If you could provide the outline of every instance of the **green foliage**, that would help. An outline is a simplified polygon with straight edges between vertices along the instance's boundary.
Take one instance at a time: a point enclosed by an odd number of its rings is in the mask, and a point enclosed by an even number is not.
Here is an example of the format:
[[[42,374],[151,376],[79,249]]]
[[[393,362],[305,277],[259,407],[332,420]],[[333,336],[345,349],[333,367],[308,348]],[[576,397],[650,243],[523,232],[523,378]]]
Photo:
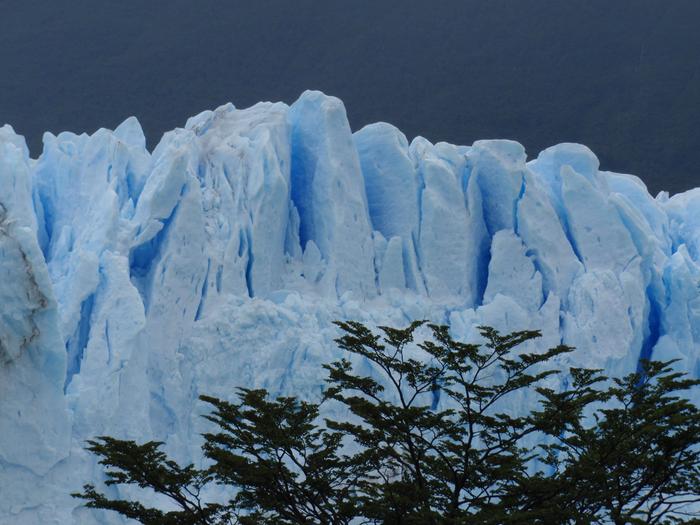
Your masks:
[[[100,457],[100,464],[107,467],[105,484],[109,486],[118,484],[135,485],[141,488],[148,488],[166,497],[181,510],[167,512],[154,508],[148,508],[138,502],[122,500],[113,500],[96,491],[93,485],[88,484],[83,487],[83,493],[72,495],[87,500],[86,507],[112,510],[147,525],[202,525],[212,523],[225,523],[226,511],[219,505],[211,503],[202,504],[199,495],[201,490],[211,479],[208,473],[195,469],[192,465],[182,468],[172,461],[159,449],[162,443],[153,441],[140,445],[130,441],[123,441],[104,436],[88,442],[87,449]]]
[[[680,394],[700,384],[673,370],[672,363],[643,361],[638,372],[613,381],[613,386],[604,392],[592,394],[608,403],[595,414],[595,424],[585,427],[580,423],[558,436],[558,442],[545,447],[551,465],[557,473],[549,481],[550,487],[556,491],[557,506],[570,510],[569,522],[574,524],[577,516],[589,516],[589,523],[677,523],[694,508],[689,505],[700,503],[700,410]]]
[[[213,415],[205,416],[218,427],[218,432],[205,434],[204,455],[214,462],[207,474],[213,476],[217,482],[237,488],[237,492],[229,504],[241,523],[275,524],[313,523],[340,524],[348,523],[357,514],[354,502],[355,480],[362,475],[364,467],[341,453],[341,436],[316,425],[319,406],[289,397],[280,397],[273,401],[268,400],[267,391],[239,389],[239,403],[234,404],[206,396],[200,398],[214,407]]]
[[[487,342],[483,345],[465,344],[451,339],[446,326],[427,325],[433,337],[417,344],[430,360],[420,361],[406,356],[406,349],[423,323],[415,322],[403,330],[380,326],[383,338],[358,323],[337,323],[346,334],[336,341],[343,350],[367,358],[382,374],[382,380],[356,374],[347,360],[327,365],[330,386],[325,397],[344,403],[359,422],[326,421],[328,427],[348,436],[365,450],[363,459],[371,464],[376,477],[363,485],[362,515],[381,523],[463,523],[468,516],[471,523],[490,523],[502,498],[524,478],[531,455],[522,445],[527,436],[538,431],[549,412],[521,416],[498,412],[499,404],[507,397],[532,386],[555,372],[538,366],[571,348],[560,346],[540,354],[513,352],[520,344],[540,336],[536,331],[517,332],[504,336],[491,328],[481,327],[481,334]],[[446,410],[431,409],[431,400],[438,390],[449,399]],[[393,397],[385,396],[382,384],[391,384]]]
[[[167,458],[156,441],[140,445],[103,436],[88,444],[106,468],[107,485],[124,484],[150,489],[169,500],[178,510],[168,512],[133,501],[111,499],[87,484],[78,496],[90,507],[112,510],[146,524],[333,524],[368,523],[401,524],[483,524],[522,523],[562,524],[691,522],[688,504],[700,501],[700,411],[680,394],[699,383],[672,371],[671,363],[645,362],[638,372],[610,383],[598,370],[570,369],[571,386],[562,392],[547,387],[547,378],[556,373],[551,360],[572,349],[563,345],[538,354],[520,351],[521,345],[540,336],[536,330],[502,335],[490,327],[479,327],[484,344],[466,344],[451,339],[448,328],[419,321],[403,329],[380,327],[378,335],[358,322],[336,323],[344,334],[335,341],[348,357],[371,363],[371,374],[356,373],[349,358],[327,364],[327,385],[322,402],[345,408],[348,418],[319,420],[319,405],[287,397],[270,398],[265,390],[238,389],[236,403],[202,395],[213,411],[207,417],[216,430],[204,435],[203,453],[210,463],[207,469],[183,468]],[[203,503],[201,496],[210,483],[230,488],[228,501]],[[505,409],[528,397],[535,410],[512,413]],[[430,335],[417,341],[417,332]]]

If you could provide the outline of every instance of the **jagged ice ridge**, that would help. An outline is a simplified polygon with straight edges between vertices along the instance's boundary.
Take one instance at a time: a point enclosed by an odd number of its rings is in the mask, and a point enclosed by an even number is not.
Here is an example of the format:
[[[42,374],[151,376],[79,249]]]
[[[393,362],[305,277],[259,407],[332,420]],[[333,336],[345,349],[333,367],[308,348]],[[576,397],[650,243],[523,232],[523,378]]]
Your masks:
[[[242,111],[229,104],[191,118],[183,128],[168,132],[150,153],[138,122],[132,117],[113,131],[102,129],[91,136],[66,133],[44,135],[44,151],[37,161],[30,158],[24,139],[6,125],[0,133],[0,524],[121,523],[116,515],[85,510],[67,495],[89,480],[99,482],[101,469],[82,448],[86,439],[103,433],[138,440],[166,440],[168,452],[181,461],[197,461],[202,408],[196,398],[201,393],[231,398],[235,386],[254,386],[314,399],[324,386],[320,364],[339,357],[332,319],[401,325],[419,317],[449,324],[456,338],[476,342],[478,324],[489,324],[503,330],[542,329],[541,349],[563,342],[578,347],[559,364],[598,367],[613,375],[634,370],[640,357],[679,359],[678,368],[700,376],[700,189],[652,198],[638,177],[601,171],[596,156],[583,145],[561,143],[528,162],[522,145],[506,140],[478,141],[468,148],[418,138],[409,143],[399,129],[381,122],[352,133],[341,101],[318,92],[306,92],[293,105],[261,103]]]

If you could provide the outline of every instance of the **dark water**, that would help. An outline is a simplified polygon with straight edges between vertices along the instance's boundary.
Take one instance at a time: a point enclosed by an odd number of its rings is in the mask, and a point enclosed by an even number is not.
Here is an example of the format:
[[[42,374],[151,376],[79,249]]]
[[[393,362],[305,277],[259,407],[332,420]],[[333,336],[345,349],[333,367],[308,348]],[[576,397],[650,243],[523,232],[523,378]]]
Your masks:
[[[700,184],[700,0],[327,0],[120,0],[0,0],[0,122],[8,122],[27,137],[34,155],[40,151],[42,131],[93,131],[100,126],[113,127],[132,113],[140,119],[152,147],[164,131],[183,124],[188,116],[230,101],[242,108],[259,100],[293,101],[305,88],[316,88],[344,99],[353,129],[381,119],[395,124],[408,135],[465,144],[481,138],[513,138],[523,143],[531,155],[556,142],[573,141],[588,144],[600,157],[604,168],[641,175],[653,192],[665,189],[677,192]]]

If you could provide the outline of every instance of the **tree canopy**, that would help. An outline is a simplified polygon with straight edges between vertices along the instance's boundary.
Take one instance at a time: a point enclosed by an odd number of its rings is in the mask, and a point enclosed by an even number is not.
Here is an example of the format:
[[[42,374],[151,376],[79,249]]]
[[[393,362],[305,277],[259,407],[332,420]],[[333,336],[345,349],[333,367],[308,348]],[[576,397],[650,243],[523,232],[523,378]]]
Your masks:
[[[73,496],[84,499],[87,507],[110,510],[148,525],[222,524],[475,524],[538,523],[545,524],[700,523],[700,411],[684,394],[700,382],[674,371],[672,362],[642,361],[638,372],[610,380],[598,370],[570,368],[567,388],[553,388],[557,357],[573,350],[563,344],[543,352],[522,350],[524,344],[541,336],[538,331],[521,331],[503,335],[491,327],[479,327],[483,343],[469,344],[454,340],[446,326],[417,321],[404,328],[381,327],[375,332],[359,322],[337,322],[343,334],[336,341],[347,357],[325,365],[328,375],[323,398],[318,404],[293,397],[271,397],[266,390],[239,388],[232,402],[204,395],[199,399],[211,406],[212,430],[204,435],[203,451],[208,467],[181,466],[167,457],[160,442],[136,443],[102,435],[87,444],[105,468],[106,485],[131,485],[154,491],[170,502],[170,511],[137,501],[108,497],[90,483]],[[226,500],[206,501],[208,486],[227,487]],[[324,404],[335,404],[344,418],[322,417]],[[372,364],[370,373],[358,373],[348,357]]]

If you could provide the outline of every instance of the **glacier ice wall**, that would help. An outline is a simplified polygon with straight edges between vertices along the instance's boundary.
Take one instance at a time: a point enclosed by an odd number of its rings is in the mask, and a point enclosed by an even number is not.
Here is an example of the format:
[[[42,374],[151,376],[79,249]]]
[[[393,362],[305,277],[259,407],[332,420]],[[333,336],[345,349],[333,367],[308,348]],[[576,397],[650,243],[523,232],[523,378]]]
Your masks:
[[[230,397],[235,386],[256,386],[313,398],[322,390],[321,363],[336,358],[334,318],[401,324],[420,317],[450,324],[455,337],[474,341],[479,323],[505,330],[540,328],[542,348],[563,342],[578,348],[560,363],[605,368],[611,375],[633,371],[640,357],[678,358],[680,368],[698,377],[700,370],[700,188],[670,198],[664,193],[653,199],[637,177],[600,171],[597,157],[583,145],[561,143],[528,162],[522,145],[508,140],[480,141],[468,147],[408,139],[390,124],[377,123],[352,133],[341,101],[318,92],[306,92],[293,105],[261,103],[243,111],[227,105],[191,118],[183,128],[168,133],[150,153],[137,120],[129,119],[113,131],[102,129],[92,135],[46,134],[41,158],[31,160],[24,142],[8,125],[0,133],[0,524],[119,523],[115,516],[81,509],[67,494],[91,480],[100,482],[100,470],[82,448],[85,439],[104,433],[137,440],[161,439],[178,460],[196,460],[202,422],[199,393]]]

